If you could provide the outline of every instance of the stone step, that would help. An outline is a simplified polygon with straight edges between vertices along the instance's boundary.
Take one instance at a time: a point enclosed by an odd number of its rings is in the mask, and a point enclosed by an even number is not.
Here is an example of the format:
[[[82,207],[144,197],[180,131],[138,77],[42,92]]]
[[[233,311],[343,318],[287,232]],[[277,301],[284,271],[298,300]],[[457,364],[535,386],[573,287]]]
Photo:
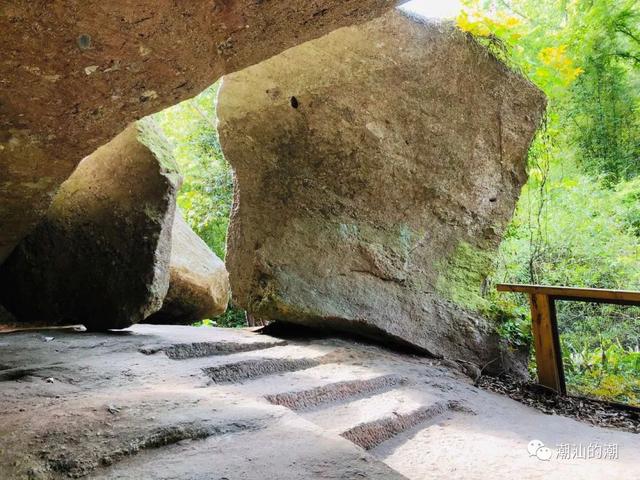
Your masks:
[[[192,442],[179,442],[160,449],[150,449],[115,464],[91,476],[97,480],[155,479],[160,480],[191,479],[195,480],[226,479],[261,480],[268,478],[283,480],[313,479],[318,480],[337,479],[402,480],[406,478],[375,458],[344,439],[326,435],[316,426],[305,421],[291,412],[286,411],[282,417],[274,419],[263,428],[233,432],[227,435],[213,435],[203,440]]]
[[[196,421],[171,423],[154,427],[139,431],[133,430],[117,437],[109,437],[101,440],[95,439],[93,449],[88,438],[83,448],[69,448],[68,439],[61,437],[55,448],[41,452],[41,456],[49,470],[73,478],[81,477],[92,473],[98,469],[114,465],[133,456],[190,441],[200,441],[211,437],[227,435],[248,431],[253,432],[265,427],[260,421],[245,419],[236,420],[226,423],[220,423],[204,418]]]
[[[177,360],[183,360],[187,359],[221,355],[227,355],[258,350],[262,350],[287,345],[287,342],[282,340],[275,340],[263,342],[203,342],[181,343],[164,346],[141,347],[140,352],[146,354],[153,354],[163,351],[169,359]]]
[[[352,365],[336,362],[324,362],[312,368],[283,373],[274,382],[274,377],[269,376],[256,378],[249,382],[242,384],[240,388],[244,395],[250,395],[264,400],[268,397],[277,395],[314,389],[341,382],[348,382],[358,380],[368,380],[379,376],[393,374],[385,370],[378,371],[359,365]],[[239,361],[243,360],[242,356],[235,356]],[[301,358],[317,358],[310,355]],[[299,358],[291,356],[277,358]],[[272,349],[264,352],[270,352],[277,349]],[[207,367],[212,365],[202,365]]]
[[[205,368],[202,370],[215,384],[236,383],[261,377],[307,369],[320,365],[326,361],[329,361],[327,356],[323,356],[318,358],[257,358]]]
[[[286,345],[175,361],[162,352],[145,355],[138,350],[144,346],[209,343],[269,343],[280,340],[241,330],[140,326],[128,333],[24,332],[1,337],[0,381],[0,465],[1,479],[38,478],[56,480],[72,477],[107,479],[153,478],[158,480],[226,478],[296,480],[302,478],[367,478],[373,480],[444,478],[458,479],[511,478],[623,478],[628,471],[637,471],[640,442],[633,434],[597,428],[555,415],[545,415],[508,398],[476,388],[465,378],[429,360],[338,339],[301,341],[289,338]],[[618,460],[543,461],[530,457],[526,445],[534,438],[553,448],[560,444],[617,444],[620,450]],[[249,380],[234,372],[234,383],[214,384],[202,371],[209,367],[228,373],[239,364],[241,373],[251,373]],[[255,374],[250,365],[277,362]]]
[[[418,425],[441,416],[449,411],[468,412],[469,410],[462,406],[459,402],[453,401],[441,401],[428,406],[422,407],[405,414],[395,414],[370,422],[357,425],[341,433],[341,436],[351,441],[366,450],[370,450],[401,433]]]
[[[430,394],[415,388],[404,379],[387,375],[372,378],[367,381],[340,382],[315,389],[298,392],[300,395],[285,394],[268,398],[273,404],[278,399],[282,405],[290,406],[306,419],[321,427],[325,431],[339,435],[367,450],[371,449],[407,430],[450,412],[472,412],[458,402],[450,400],[439,394]],[[305,409],[306,403],[311,399],[312,407],[314,399],[328,397],[325,408]],[[331,394],[335,391],[339,397],[343,391],[345,403],[335,402],[331,404]],[[354,392],[354,398],[348,399],[350,392]]]
[[[407,380],[397,375],[385,375],[363,380],[359,379],[337,382],[305,390],[287,392],[264,396],[270,403],[283,406],[295,411],[304,410],[332,405],[343,402],[352,401],[376,393],[387,391],[407,383]]]
[[[407,415],[426,406],[447,400],[441,396],[425,393],[407,386],[400,385],[390,390],[373,394],[365,397],[324,409],[304,411],[298,412],[301,416],[331,433],[339,435],[358,425],[372,423],[385,418],[394,417],[398,415]]]

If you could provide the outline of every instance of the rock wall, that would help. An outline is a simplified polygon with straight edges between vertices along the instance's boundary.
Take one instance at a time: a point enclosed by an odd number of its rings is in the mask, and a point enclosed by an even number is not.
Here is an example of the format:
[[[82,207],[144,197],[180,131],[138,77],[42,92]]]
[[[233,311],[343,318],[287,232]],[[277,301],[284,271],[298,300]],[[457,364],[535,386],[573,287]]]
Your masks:
[[[170,263],[170,280],[169,289],[160,310],[146,319],[144,323],[165,324],[191,324],[198,321],[215,317],[225,312],[230,296],[230,290],[228,276],[224,263],[198,236],[189,226],[184,219],[179,210],[177,210],[172,231],[172,243]]]
[[[470,38],[447,23],[428,23],[394,12],[363,25],[342,29],[240,72],[224,77],[217,107],[221,145],[236,174],[237,188],[228,240],[227,264],[235,301],[256,316],[380,336],[415,345],[435,355],[471,361],[483,365],[499,357],[498,338],[489,322],[479,314],[485,305],[482,290],[500,240],[526,177],[525,167],[528,148],[545,109],[545,96],[525,79],[509,70]]]
[[[180,181],[165,147],[149,122],[139,122],[130,125],[110,142],[83,160],[68,180],[61,186],[44,220],[13,252],[0,269],[0,302],[22,322],[53,325],[60,324],[83,324],[91,329],[124,328],[145,318],[160,309],[168,289],[170,276],[169,263],[176,194]]]
[[[56,1],[17,0],[0,4],[0,31],[2,35],[2,49],[0,101],[0,263],[13,248],[42,218],[60,184],[67,179],[81,159],[109,141],[132,121],[193,96],[212,84],[222,75],[261,61],[287,48],[324,34],[338,27],[362,22],[375,17],[395,5],[395,0],[298,0],[276,1],[232,0],[198,0],[179,2],[168,0]]]

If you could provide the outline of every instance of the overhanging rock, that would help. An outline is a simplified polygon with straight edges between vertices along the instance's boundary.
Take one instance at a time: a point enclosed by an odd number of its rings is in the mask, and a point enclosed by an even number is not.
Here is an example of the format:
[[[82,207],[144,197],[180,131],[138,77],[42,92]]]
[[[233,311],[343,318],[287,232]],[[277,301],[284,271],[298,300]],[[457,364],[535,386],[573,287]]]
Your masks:
[[[435,355],[485,364],[499,357],[498,338],[492,326],[480,313],[485,305],[481,291],[500,240],[526,177],[525,167],[528,148],[544,113],[545,96],[528,81],[508,69],[475,41],[448,23],[429,23],[394,12],[364,25],[342,29],[288,51],[263,63],[225,77],[218,99],[219,131],[224,154],[235,169],[237,190],[228,239],[227,265],[235,301],[256,316],[391,338],[420,347]]]
[[[171,0],[85,0],[81,2],[62,1],[46,5],[26,0],[14,0],[0,5],[0,31],[2,35],[0,106],[0,264],[14,247],[43,217],[57,189],[71,174],[81,159],[111,140],[131,122],[198,94],[222,75],[261,61],[297,44],[320,36],[338,27],[360,23],[376,17],[396,4],[396,0],[330,0],[242,1],[212,0],[175,1]]]
[[[0,269],[0,302],[22,322],[46,324],[83,324],[92,329],[124,328],[145,318],[160,308],[169,286],[169,263],[171,248],[171,233],[174,217],[176,192],[180,181],[166,147],[149,122],[133,123],[110,142],[85,158],[67,181],[61,186],[44,220],[14,251]]]

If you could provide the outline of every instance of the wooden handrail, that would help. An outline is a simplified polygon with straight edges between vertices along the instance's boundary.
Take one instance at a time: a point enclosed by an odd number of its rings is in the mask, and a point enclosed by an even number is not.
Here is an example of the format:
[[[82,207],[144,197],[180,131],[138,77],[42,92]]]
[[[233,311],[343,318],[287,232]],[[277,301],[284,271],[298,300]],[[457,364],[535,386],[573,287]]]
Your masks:
[[[633,291],[551,286],[511,284],[497,284],[497,290],[503,292],[527,293],[529,297],[531,312],[533,334],[539,383],[559,393],[566,394],[566,386],[558,331],[555,300],[582,301],[586,302],[629,305],[640,305],[640,292]]]
[[[558,286],[524,285],[516,284],[498,284],[496,290],[504,292],[515,292],[531,294],[542,294],[554,297],[555,299],[581,301],[597,303],[640,305],[640,292],[636,291],[602,289],[592,288],[582,288]]]

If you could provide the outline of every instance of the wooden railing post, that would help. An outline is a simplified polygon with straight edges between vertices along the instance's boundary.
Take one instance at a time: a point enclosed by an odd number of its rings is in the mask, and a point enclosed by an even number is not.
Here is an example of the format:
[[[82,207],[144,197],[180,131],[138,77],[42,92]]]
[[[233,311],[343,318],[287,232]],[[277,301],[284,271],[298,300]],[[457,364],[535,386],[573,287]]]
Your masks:
[[[539,383],[563,395],[566,391],[557,324],[555,303],[553,298],[545,294],[529,294],[531,312],[532,326]]]

